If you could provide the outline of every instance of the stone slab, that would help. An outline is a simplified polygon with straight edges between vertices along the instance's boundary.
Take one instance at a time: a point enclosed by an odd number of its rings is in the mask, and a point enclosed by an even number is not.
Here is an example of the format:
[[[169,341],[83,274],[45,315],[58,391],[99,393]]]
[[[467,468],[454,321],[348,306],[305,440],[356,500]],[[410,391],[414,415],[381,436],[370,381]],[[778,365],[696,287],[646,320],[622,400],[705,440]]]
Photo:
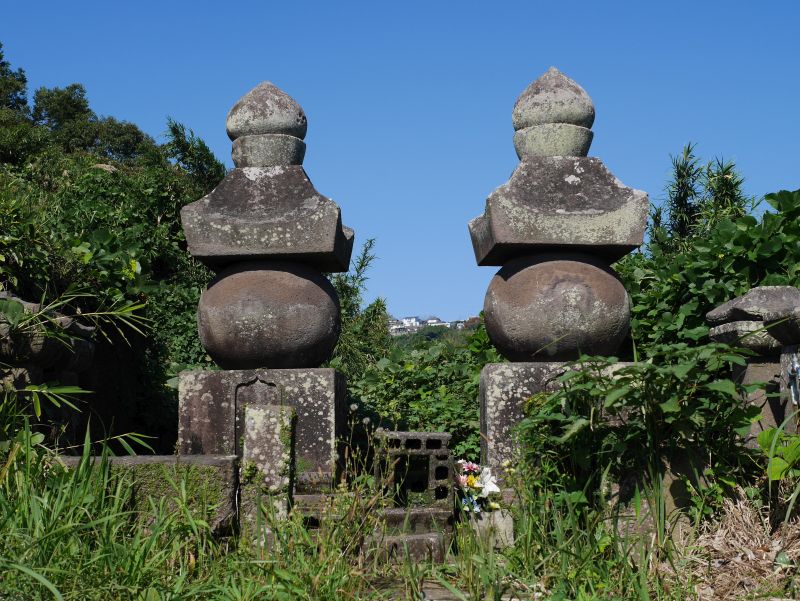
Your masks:
[[[512,258],[528,254],[551,251],[589,252],[612,262],[617,260],[642,244],[650,205],[647,193],[624,186],[596,157],[524,156],[507,183],[499,187],[488,197],[484,214],[472,220],[469,229],[478,265],[501,265]]]
[[[331,487],[337,475],[346,425],[346,390],[344,377],[333,369],[315,368],[311,369],[284,369],[201,371],[183,371],[179,378],[179,418],[178,447],[182,454],[228,454],[241,455],[244,430],[244,408],[249,405],[282,405],[294,407],[297,417],[295,444],[295,460],[296,470],[295,491],[299,493],[323,492]]]
[[[342,225],[339,207],[333,201],[317,192],[301,165],[234,168],[210,194],[181,208],[181,219],[189,251],[195,258],[216,269],[235,262],[263,259],[283,259],[307,263],[322,271],[341,272],[348,270],[353,243],[353,231]]]
[[[433,532],[452,532],[454,519],[454,513],[452,509],[430,507],[402,508],[386,509],[381,512],[381,518],[386,528],[386,532],[392,534],[423,534]]]
[[[477,514],[471,514],[468,519],[469,523],[476,535],[486,546],[490,546],[496,550],[501,550],[513,546],[514,542],[514,522],[512,513],[508,510],[501,509]]]
[[[402,563],[408,559],[417,562],[443,563],[445,555],[445,538],[443,534],[431,532],[422,534],[402,534],[392,535],[376,534],[367,538],[362,546],[362,550],[368,558],[387,563]]]
[[[794,308],[800,306],[800,289],[790,286],[759,286],[751,289],[743,295],[735,298],[717,307],[706,314],[706,319],[710,325],[717,325],[737,321],[765,321],[776,318],[775,313],[789,312]]]
[[[744,385],[762,382],[765,386],[749,394],[747,398],[748,403],[758,407],[762,414],[762,419],[752,424],[750,434],[746,440],[746,444],[753,448],[757,447],[757,437],[760,432],[766,429],[778,426],[785,418],[787,414],[787,404],[785,399],[779,397],[781,374],[781,366],[778,356],[770,358],[761,357],[749,359],[745,366],[734,366],[733,379]]]
[[[709,331],[709,338],[714,341],[738,347],[746,348],[762,356],[768,356],[778,354],[783,344],[773,336],[770,330],[760,321],[732,321],[711,327]]]
[[[479,388],[480,402],[481,463],[491,468],[493,474],[502,479],[505,463],[516,459],[513,432],[514,428],[525,416],[524,409],[527,402],[534,394],[556,390],[558,383],[558,377],[564,373],[566,362],[526,362],[524,363],[501,363],[487,364],[481,371]]]
[[[296,414],[294,407],[275,405],[251,405],[244,407],[244,428],[242,454],[240,469],[240,531],[244,533],[253,532],[260,520],[285,519],[291,505],[294,471],[294,445]],[[269,514],[258,513],[270,503]]]
[[[216,536],[231,535],[237,516],[236,494],[238,463],[237,457],[232,455],[170,456],[124,456],[108,457],[111,471],[130,479],[133,488],[132,509],[141,513],[142,518],[151,515],[150,498],[157,503],[166,498],[168,506],[174,506],[173,500],[179,493],[172,484],[186,483],[189,510],[198,518],[207,521]],[[80,465],[81,457],[61,456],[60,460],[70,469]],[[101,458],[93,457],[89,459],[96,464]]]

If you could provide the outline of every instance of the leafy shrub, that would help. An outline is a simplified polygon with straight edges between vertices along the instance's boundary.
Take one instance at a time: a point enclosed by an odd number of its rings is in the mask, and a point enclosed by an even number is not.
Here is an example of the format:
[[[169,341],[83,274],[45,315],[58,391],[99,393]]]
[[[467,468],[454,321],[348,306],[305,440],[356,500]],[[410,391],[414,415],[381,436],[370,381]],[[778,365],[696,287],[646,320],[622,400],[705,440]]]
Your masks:
[[[395,429],[445,431],[453,434],[452,447],[456,456],[477,459],[480,451],[478,392],[480,372],[485,363],[503,361],[491,343],[482,324],[462,345],[449,345],[444,342],[437,342],[428,346],[409,351],[396,348],[366,371],[362,377],[350,383],[350,394],[362,404],[367,413],[375,416],[381,425]]]
[[[749,214],[732,220],[724,218],[709,229],[703,238],[696,238],[682,250],[673,251],[672,247],[659,245],[657,238],[648,248],[648,252],[629,255],[614,266],[632,297],[632,335],[642,353],[647,354],[651,345],[698,341],[708,333],[704,315],[715,307],[760,285],[800,285],[800,190],[792,192],[782,191],[764,197],[773,210],[764,212],[759,219]]]
[[[718,374],[746,361],[736,350],[721,344],[694,345],[678,343],[651,347],[649,360],[619,365],[615,357],[585,357],[569,367],[560,378],[560,386],[554,393],[537,395],[531,400],[528,417],[520,424],[519,431],[528,464],[541,473],[554,471],[570,480],[577,489],[597,489],[602,476],[609,475],[617,480],[628,473],[659,474],[675,462],[688,463],[700,469],[708,467],[724,478],[743,474],[748,455],[741,440],[760,411],[742,400],[742,394],[756,387],[744,389]]]

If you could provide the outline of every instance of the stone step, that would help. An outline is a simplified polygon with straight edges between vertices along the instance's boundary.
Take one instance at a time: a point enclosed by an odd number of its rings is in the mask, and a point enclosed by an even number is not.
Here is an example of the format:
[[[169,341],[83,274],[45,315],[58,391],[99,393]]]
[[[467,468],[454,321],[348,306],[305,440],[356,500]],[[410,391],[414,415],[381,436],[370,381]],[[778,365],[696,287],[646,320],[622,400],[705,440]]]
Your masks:
[[[453,511],[440,508],[395,508],[384,510],[382,514],[387,533],[398,534],[421,534],[435,532],[452,532],[454,517]]]
[[[441,564],[444,560],[446,539],[442,533],[431,532],[427,533],[388,535],[376,534],[368,537],[363,544],[362,551],[367,557],[384,562],[401,563],[407,559],[414,561],[429,561]]]

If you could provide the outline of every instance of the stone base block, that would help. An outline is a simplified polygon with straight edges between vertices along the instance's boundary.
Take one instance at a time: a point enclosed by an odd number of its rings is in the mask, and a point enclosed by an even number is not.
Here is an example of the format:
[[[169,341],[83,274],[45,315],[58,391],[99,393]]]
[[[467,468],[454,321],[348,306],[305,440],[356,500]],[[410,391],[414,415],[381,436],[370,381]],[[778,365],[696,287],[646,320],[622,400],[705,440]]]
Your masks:
[[[796,366],[800,364],[800,346],[796,345],[783,347],[780,359],[778,380],[780,392],[779,398],[770,400],[769,403],[772,410],[772,418],[776,425],[780,425],[790,414],[796,412],[800,407],[800,383],[793,374],[800,371]],[[800,420],[796,417],[786,425],[787,432],[798,433]]]
[[[747,401],[761,410],[762,419],[752,425],[750,433],[746,441],[747,446],[757,447],[757,436],[761,431],[780,425],[791,410],[791,403],[787,406],[788,399],[779,394],[780,384],[782,374],[780,358],[776,357],[756,357],[750,358],[745,366],[734,366],[733,379],[744,385],[762,383],[766,385],[748,395]]]
[[[145,521],[152,519],[150,499],[158,503],[165,498],[169,508],[175,509],[175,499],[181,493],[174,487],[186,483],[187,505],[196,518],[207,521],[216,536],[231,535],[236,518],[237,457],[228,455],[171,456],[131,456],[107,457],[112,473],[116,473],[130,481],[133,487],[132,510],[140,513],[139,518]],[[68,468],[78,467],[81,457],[60,457]],[[91,457],[93,463],[101,460],[97,457]]]
[[[433,532],[452,532],[454,518],[454,514],[452,510],[431,507],[427,508],[412,508],[408,509],[402,508],[388,509],[383,511],[381,516],[386,528],[386,532],[390,534],[423,534]]]
[[[490,467],[493,473],[502,478],[504,462],[515,460],[515,444],[513,438],[513,430],[523,417],[526,402],[535,394],[554,390],[558,383],[558,378],[564,371],[565,362],[529,362],[527,363],[510,363],[488,364],[481,370],[480,383],[480,404],[481,460],[482,464]]]
[[[387,535],[377,534],[367,538],[363,545],[362,551],[370,558],[384,562],[401,563],[408,559],[417,562],[424,562],[443,563],[445,555],[445,540],[442,533],[425,533],[423,534],[411,534]]]
[[[514,542],[514,524],[513,517],[510,511],[506,510],[495,510],[497,511],[486,512],[478,514],[473,514],[469,516],[469,523],[476,535],[485,545],[490,546],[497,550],[501,550],[513,546]]]
[[[296,413],[295,460],[296,471],[295,492],[322,492],[330,488],[337,475],[346,425],[346,390],[344,377],[333,369],[310,368],[306,369],[269,369],[181,372],[179,382],[179,420],[178,447],[183,454],[224,454],[241,455],[245,425],[245,408],[249,406],[279,405],[293,407]]]

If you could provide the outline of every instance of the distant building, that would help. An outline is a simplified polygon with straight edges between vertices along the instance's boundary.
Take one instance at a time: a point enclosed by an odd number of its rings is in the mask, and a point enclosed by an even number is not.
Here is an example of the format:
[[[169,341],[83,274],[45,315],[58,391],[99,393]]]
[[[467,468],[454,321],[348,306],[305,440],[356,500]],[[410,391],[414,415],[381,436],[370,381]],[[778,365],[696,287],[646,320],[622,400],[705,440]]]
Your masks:
[[[399,318],[389,317],[388,326],[390,335],[397,336],[405,334],[415,333],[424,327],[441,327],[457,329],[462,329],[473,321],[478,319],[473,317],[466,320],[459,320],[450,322],[441,320],[439,317],[431,316],[424,318],[417,316],[410,316]]]

